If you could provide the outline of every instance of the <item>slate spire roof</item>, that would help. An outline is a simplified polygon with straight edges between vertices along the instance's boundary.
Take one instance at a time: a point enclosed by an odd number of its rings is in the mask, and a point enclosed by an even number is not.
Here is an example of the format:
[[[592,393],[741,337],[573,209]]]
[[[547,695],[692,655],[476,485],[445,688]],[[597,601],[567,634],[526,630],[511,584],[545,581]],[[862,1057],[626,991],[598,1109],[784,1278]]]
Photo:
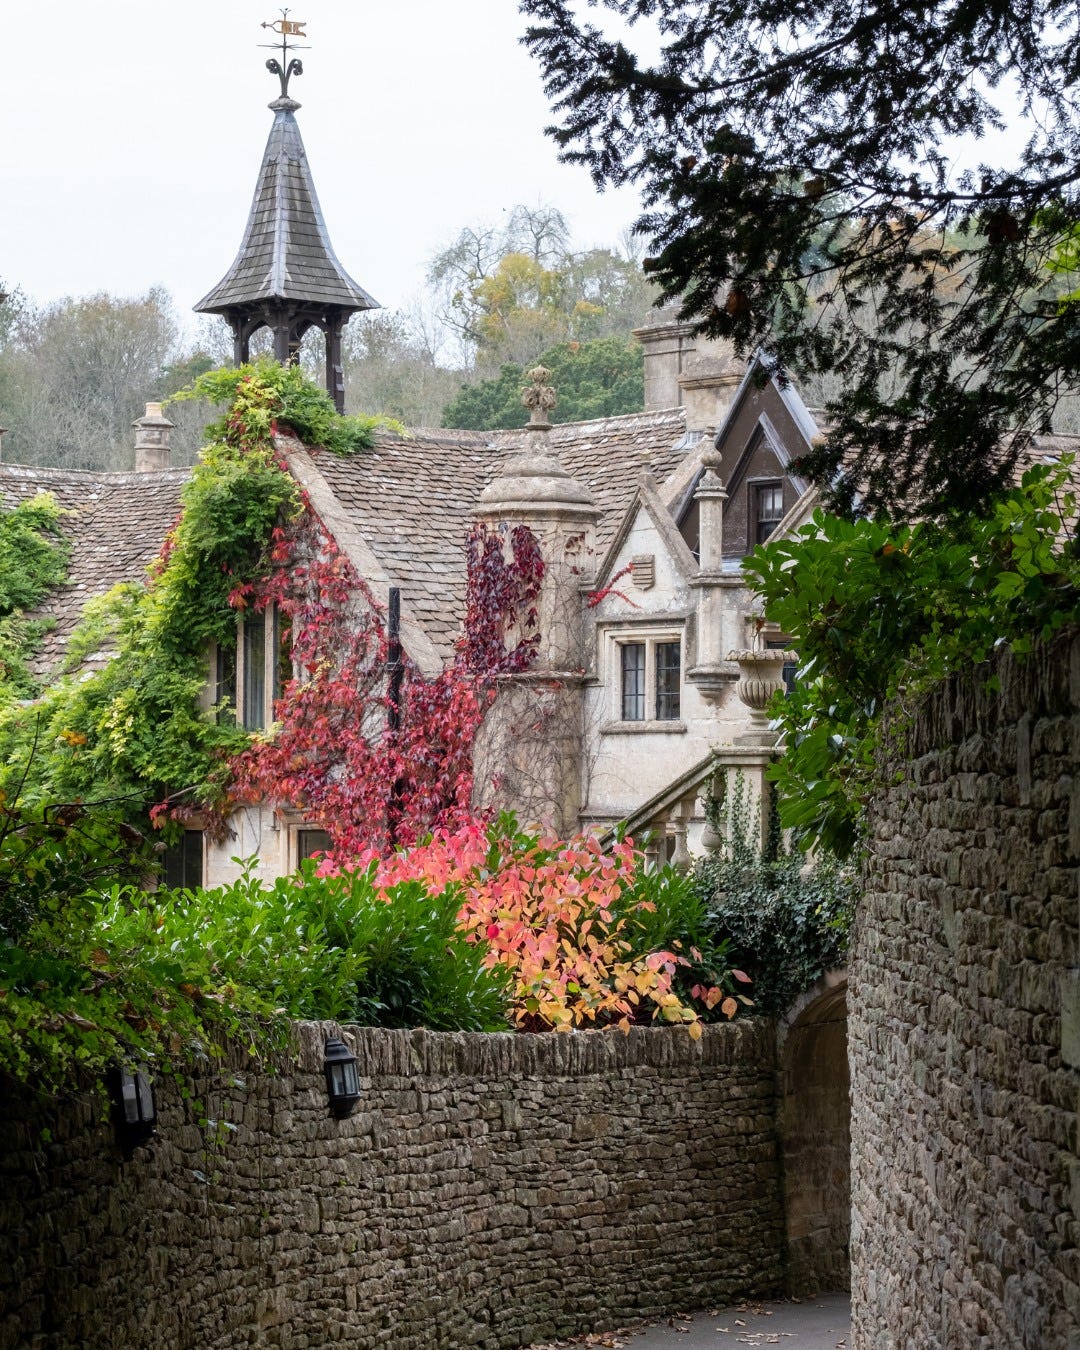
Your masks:
[[[194,307],[197,312],[228,314],[237,309],[267,302],[288,301],[339,307],[350,312],[379,307],[376,301],[349,276],[334,253],[318,199],[303,143],[294,113],[301,105],[287,95],[273,100],[274,121],[266,146],[245,232],[236,258],[222,280]]]

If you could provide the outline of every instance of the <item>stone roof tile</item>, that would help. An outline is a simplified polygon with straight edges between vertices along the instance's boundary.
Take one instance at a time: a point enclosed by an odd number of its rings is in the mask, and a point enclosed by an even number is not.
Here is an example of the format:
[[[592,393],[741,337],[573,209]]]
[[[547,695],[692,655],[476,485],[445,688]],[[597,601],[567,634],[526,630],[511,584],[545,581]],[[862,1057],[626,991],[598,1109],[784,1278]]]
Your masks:
[[[51,593],[41,611],[55,620],[30,666],[35,675],[44,676],[56,665],[87,601],[108,591],[118,582],[143,580],[146,568],[157,556],[165,536],[180,511],[180,490],[191,470],[173,469],[150,473],[113,473],[77,471],[0,463],[0,494],[7,505],[14,505],[41,492],[52,492],[60,506],[73,513],[63,521],[63,529],[73,546],[67,582]]]
[[[382,433],[373,450],[344,459],[316,449],[311,456],[334,494],[402,592],[403,605],[419,617],[445,660],[449,658],[465,612],[465,540],[481,493],[522,440],[520,431],[474,432],[419,429],[406,438]],[[681,408],[552,427],[551,446],[568,472],[591,490],[602,513],[597,524],[597,560],[602,556],[631,499],[640,473],[646,469],[663,481],[681,462],[685,454],[673,448],[686,429]]]

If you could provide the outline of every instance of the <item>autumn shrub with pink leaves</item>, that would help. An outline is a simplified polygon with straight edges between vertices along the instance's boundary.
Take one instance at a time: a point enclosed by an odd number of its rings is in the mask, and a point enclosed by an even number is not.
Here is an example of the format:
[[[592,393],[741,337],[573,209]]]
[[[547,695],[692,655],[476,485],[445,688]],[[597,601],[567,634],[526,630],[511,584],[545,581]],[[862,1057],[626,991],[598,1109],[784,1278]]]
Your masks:
[[[593,836],[564,841],[519,831],[512,817],[504,816],[487,830],[475,823],[455,831],[439,831],[418,845],[383,856],[359,856],[354,864],[373,869],[375,883],[389,901],[395,887],[416,880],[434,895],[453,887],[460,892],[459,925],[472,941],[487,946],[487,966],[503,968],[509,977],[514,1023],[520,1031],[570,1030],[650,1023],[686,1025],[692,1038],[700,1038],[703,1021],[732,1016],[751,999],[735,990],[748,979],[726,961],[726,946],[708,936],[703,905],[687,879],[669,869],[646,871],[643,856],[627,839],[605,847]],[[326,874],[336,869],[329,861],[321,870]]]

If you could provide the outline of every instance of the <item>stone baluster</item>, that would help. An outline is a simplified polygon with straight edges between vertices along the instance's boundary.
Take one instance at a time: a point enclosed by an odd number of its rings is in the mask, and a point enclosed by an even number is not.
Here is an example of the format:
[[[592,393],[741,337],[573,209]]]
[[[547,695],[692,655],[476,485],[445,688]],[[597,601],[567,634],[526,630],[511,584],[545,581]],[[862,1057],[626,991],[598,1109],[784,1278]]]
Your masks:
[[[692,866],[693,860],[688,848],[687,839],[689,824],[693,814],[694,798],[680,800],[672,816],[672,824],[675,842],[670,864],[676,871],[685,872]]]
[[[732,583],[741,584],[741,578],[723,573],[723,516],[728,494],[719,474],[721,455],[714,449],[708,449],[701,457],[704,472],[694,495],[699,509],[699,572],[690,583],[697,593],[697,660],[686,676],[710,702],[719,702],[736,677],[734,666],[723,658],[728,641],[725,637],[725,617],[729,609],[728,596]]]

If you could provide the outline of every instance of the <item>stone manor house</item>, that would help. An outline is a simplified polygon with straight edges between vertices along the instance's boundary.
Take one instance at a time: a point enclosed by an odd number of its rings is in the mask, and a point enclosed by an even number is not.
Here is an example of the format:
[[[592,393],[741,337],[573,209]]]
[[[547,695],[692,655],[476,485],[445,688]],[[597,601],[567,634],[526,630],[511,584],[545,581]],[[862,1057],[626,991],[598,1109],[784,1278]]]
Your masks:
[[[501,780],[500,802],[563,832],[611,827],[624,819],[678,861],[707,837],[704,806],[719,773],[738,768],[757,793],[774,739],[739,695],[740,670],[731,653],[759,649],[740,686],[761,700],[781,674],[785,635],[759,630],[753,597],[740,578],[740,560],[758,541],[799,524],[810,504],[805,485],[788,469],[817,431],[796,390],[760,382],[721,348],[695,339],[688,325],[659,314],[638,331],[646,362],[646,407],[641,414],[511,433],[415,429],[405,436],[382,432],[373,451],[343,459],[283,436],[278,445],[320,519],[380,601],[400,590],[402,643],[409,658],[429,678],[449,662],[464,613],[465,538],[473,520],[529,524],[543,546],[546,570],[541,607],[542,647],[532,669],[503,690],[479,740],[477,782]],[[234,332],[236,360],[247,360],[252,333],[269,327],[277,358],[288,361],[311,326],[325,333],[327,387],[342,408],[340,333],[349,316],[377,303],[346,274],[331,245],[295,116],[298,104],[285,93],[270,105],[274,116],[240,250],[229,271],[196,308],[223,315]],[[48,490],[66,510],[73,549],[69,578],[46,603],[53,625],[36,659],[41,677],[54,667],[85,602],[118,582],[141,580],[175,518],[187,469],[169,467],[169,419],[153,404],[136,424],[135,472],[103,473],[0,464],[0,491],[9,503]],[[214,884],[235,873],[233,858],[258,854],[265,876],[282,874],[325,842],[317,820],[252,806],[233,816],[234,836],[218,846],[191,830],[169,869],[174,882]],[[248,623],[238,634],[237,716],[253,731],[270,722],[272,645]],[[537,726],[547,745],[530,743],[528,726]]]
[[[525,432],[428,430],[380,434],[375,449],[346,459],[281,436],[278,447],[326,528],[380,602],[399,589],[404,651],[426,677],[434,676],[450,661],[465,609],[465,538],[473,520],[530,526],[542,546],[546,569],[540,605],[541,646],[531,670],[506,680],[477,744],[477,785],[501,783],[495,802],[566,833],[628,825],[654,852],[680,862],[720,841],[706,820],[706,806],[740,773],[753,800],[760,800],[765,769],[776,750],[763,705],[794,669],[789,636],[763,626],[740,562],[759,542],[803,524],[815,499],[793,468],[819,429],[794,387],[781,388],[661,311],[636,332],[645,350],[645,409],[641,414],[549,427],[540,413]],[[243,240],[233,266],[196,308],[223,315],[234,332],[236,361],[247,360],[252,333],[268,327],[278,359],[289,360],[313,325],[325,333],[327,388],[342,407],[341,330],[350,315],[376,304],[346,273],[333,251],[294,114],[299,105],[284,93],[278,98]],[[0,491],[8,502],[49,490],[66,509],[73,548],[69,580],[51,595],[46,611],[55,622],[36,659],[41,677],[54,667],[85,602],[121,581],[140,581],[176,516],[187,469],[169,467],[169,419],[152,403],[136,425],[135,472],[80,472],[1,464]],[[257,805],[234,813],[233,837],[218,845],[191,829],[169,863],[173,884],[216,884],[236,874],[235,858],[257,855],[265,876],[281,875],[326,843],[321,821]],[[274,656],[267,617],[239,627],[236,711],[242,725],[256,731],[271,722]]]

